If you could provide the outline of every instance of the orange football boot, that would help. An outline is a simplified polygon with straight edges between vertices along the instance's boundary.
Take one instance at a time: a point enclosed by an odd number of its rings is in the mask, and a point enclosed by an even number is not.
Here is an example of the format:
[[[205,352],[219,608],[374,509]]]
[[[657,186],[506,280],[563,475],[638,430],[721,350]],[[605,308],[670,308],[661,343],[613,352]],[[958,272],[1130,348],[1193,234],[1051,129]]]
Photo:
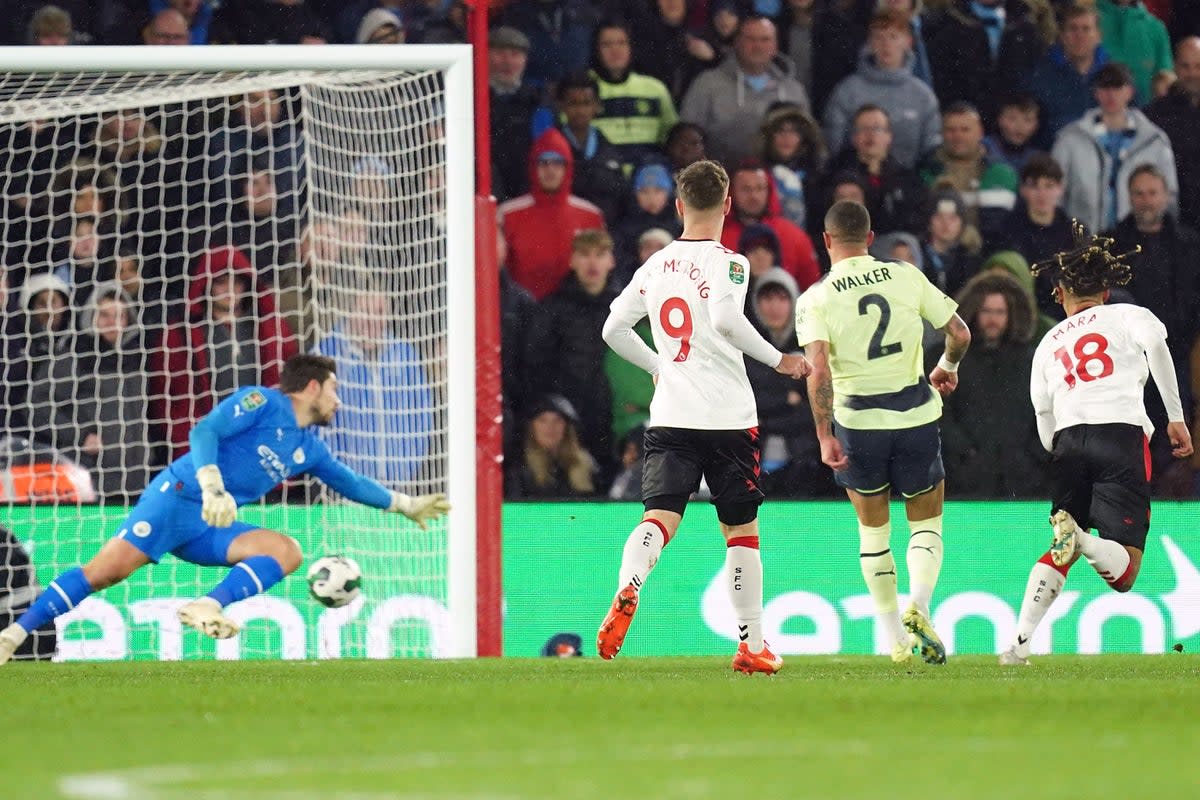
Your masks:
[[[732,669],[749,675],[756,673],[761,673],[772,675],[779,671],[783,665],[783,659],[771,653],[765,641],[761,651],[755,654],[750,651],[746,642],[741,642],[732,662]]]
[[[601,625],[597,637],[597,651],[602,659],[609,660],[615,657],[620,650],[638,604],[638,594],[633,584],[629,584],[616,594],[610,610]]]

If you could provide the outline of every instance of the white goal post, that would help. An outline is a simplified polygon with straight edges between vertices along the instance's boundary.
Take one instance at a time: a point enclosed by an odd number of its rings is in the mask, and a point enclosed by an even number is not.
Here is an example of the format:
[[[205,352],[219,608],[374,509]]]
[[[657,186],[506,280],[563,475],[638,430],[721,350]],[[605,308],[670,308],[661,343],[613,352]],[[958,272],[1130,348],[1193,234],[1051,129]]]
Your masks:
[[[298,537],[307,559],[344,551],[363,563],[365,602],[328,612],[304,597],[303,569],[267,596],[239,603],[248,626],[239,641],[215,647],[179,631],[169,610],[218,581],[220,571],[192,569],[168,556],[141,577],[93,597],[59,622],[56,658],[120,658],[409,656],[470,657],[477,655],[475,204],[472,51],[468,45],[273,46],[0,48],[0,185],[3,189],[4,351],[18,378],[6,392],[0,434],[0,522],[30,556],[41,584],[93,554],[136,498],[127,484],[151,474],[186,443],[186,427],[233,387],[276,374],[271,366],[296,349],[322,352],[338,359],[344,406],[329,432],[330,447],[350,465],[401,491],[446,491],[454,508],[425,534],[405,520],[350,506],[305,482],[286,482],[277,504],[244,509],[241,516]],[[13,557],[0,548],[0,616],[29,596]],[[114,402],[114,387],[141,386],[136,414]]]

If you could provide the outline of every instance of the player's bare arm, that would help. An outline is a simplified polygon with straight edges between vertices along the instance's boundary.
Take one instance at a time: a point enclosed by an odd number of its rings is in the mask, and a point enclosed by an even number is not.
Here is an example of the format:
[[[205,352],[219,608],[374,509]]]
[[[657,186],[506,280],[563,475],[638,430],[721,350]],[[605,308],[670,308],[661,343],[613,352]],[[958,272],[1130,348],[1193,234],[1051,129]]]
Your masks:
[[[829,363],[829,342],[818,340],[810,343],[806,347],[806,355],[811,366],[811,371],[808,381],[808,391],[817,434],[820,444],[823,463],[836,471],[845,470],[848,460],[839,442],[832,432],[834,394]]]
[[[942,329],[946,336],[944,352],[937,365],[930,373],[930,384],[943,396],[948,396],[956,389],[958,380],[957,374],[958,366],[968,350],[971,340],[971,334],[969,328],[958,314],[954,314]]]

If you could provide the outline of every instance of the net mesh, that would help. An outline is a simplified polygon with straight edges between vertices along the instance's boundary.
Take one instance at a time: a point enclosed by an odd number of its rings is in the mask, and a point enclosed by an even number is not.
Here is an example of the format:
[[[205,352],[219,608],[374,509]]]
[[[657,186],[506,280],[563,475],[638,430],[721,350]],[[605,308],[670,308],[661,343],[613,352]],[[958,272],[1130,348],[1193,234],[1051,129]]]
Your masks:
[[[276,383],[281,362],[294,352],[316,351],[337,359],[342,406],[333,427],[322,432],[336,455],[353,468],[407,494],[447,490],[446,271],[444,92],[441,72],[433,71],[7,75],[0,82],[0,188],[3,192],[4,364],[0,452],[0,512],[13,536],[0,570],[0,625],[27,605],[29,589],[86,560],[112,535],[151,475],[186,449],[190,426],[239,386]],[[446,530],[437,524],[422,532],[405,520],[348,504],[311,481],[290,482],[239,518],[289,533],[300,541],[308,560],[331,552],[353,556],[364,569],[364,600],[331,612],[306,599],[303,569],[270,594],[232,606],[230,614],[247,622],[242,636],[216,645],[180,630],[173,609],[210,589],[223,573],[167,558],[126,582],[91,598],[58,622],[58,658],[437,656],[448,648]],[[33,656],[55,650],[49,631],[29,644]]]

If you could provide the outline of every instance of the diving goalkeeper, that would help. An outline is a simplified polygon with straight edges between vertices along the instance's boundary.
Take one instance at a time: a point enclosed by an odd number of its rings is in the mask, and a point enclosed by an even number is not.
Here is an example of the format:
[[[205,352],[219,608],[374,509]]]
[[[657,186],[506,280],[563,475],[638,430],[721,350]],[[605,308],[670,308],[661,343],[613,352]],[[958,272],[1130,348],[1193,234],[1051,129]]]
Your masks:
[[[233,566],[225,577],[210,593],[179,608],[179,621],[219,640],[237,635],[240,627],[222,613],[225,605],[265,592],[301,565],[303,555],[295,539],[236,520],[237,506],[258,500],[284,480],[309,472],[349,500],[391,512],[401,513],[421,526],[450,509],[443,493],[411,497],[388,489],[337,461],[310,427],[330,425],[339,404],[334,360],[323,356],[303,354],[290,358],[282,369],[279,390],[256,386],[238,390],[197,423],[190,434],[190,452],[176,460],[153,479],[117,532],[86,565],[61,573],[17,621],[0,632],[0,665],[8,661],[30,632],[74,608],[89,595],[120,582],[149,562],[157,562],[166,552],[200,566]]]

